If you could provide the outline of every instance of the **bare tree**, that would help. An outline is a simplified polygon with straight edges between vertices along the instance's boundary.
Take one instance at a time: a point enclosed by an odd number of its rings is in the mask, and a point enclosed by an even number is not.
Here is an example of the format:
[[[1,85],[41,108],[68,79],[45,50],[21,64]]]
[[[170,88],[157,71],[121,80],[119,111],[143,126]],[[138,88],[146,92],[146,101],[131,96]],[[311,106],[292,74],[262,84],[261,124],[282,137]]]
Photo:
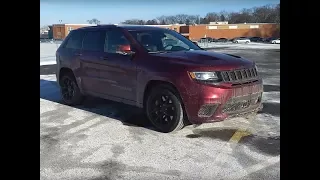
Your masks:
[[[219,13],[220,17],[220,21],[229,21],[230,16],[230,12],[224,11],[222,11]]]
[[[161,16],[156,18],[156,19],[144,21],[144,20],[135,19],[127,20],[122,23],[127,24],[140,24],[138,25],[148,24],[153,25],[160,24],[164,25],[169,24],[174,24],[178,23],[183,24],[207,24],[211,22],[223,21],[227,21],[230,23],[280,23],[280,3],[276,5],[267,5],[259,7],[256,7],[248,9],[243,9],[238,12],[232,12],[222,11],[218,13],[212,12],[207,13],[205,17],[201,17],[197,15],[178,14],[173,16]]]
[[[88,20],[86,21],[90,24],[100,24],[100,21],[98,19],[94,18],[90,20]]]
[[[207,23],[214,22],[216,22],[220,20],[220,18],[218,14],[219,13],[212,12],[211,13],[207,13],[206,17],[205,17],[207,21]]]
[[[157,20],[153,19],[154,20],[147,20],[145,24],[148,25],[158,25],[158,24]]]
[[[262,23],[275,23],[276,21],[277,14],[276,13],[276,7],[275,7],[271,5],[265,5],[267,6],[258,7],[254,8],[253,16],[255,19],[255,21]],[[280,14],[279,15],[280,17]]]

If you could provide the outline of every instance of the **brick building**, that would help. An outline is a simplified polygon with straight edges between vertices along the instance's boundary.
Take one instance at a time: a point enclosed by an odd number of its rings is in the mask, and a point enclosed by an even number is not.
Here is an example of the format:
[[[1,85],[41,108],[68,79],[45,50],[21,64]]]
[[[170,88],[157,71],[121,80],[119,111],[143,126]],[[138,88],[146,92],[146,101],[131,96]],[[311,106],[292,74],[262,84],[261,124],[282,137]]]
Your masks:
[[[151,25],[153,26],[166,28],[174,30],[178,32],[191,40],[198,40],[205,37],[220,38],[225,38],[229,39],[239,37],[251,37],[255,36],[262,37],[280,37],[280,24],[270,24],[272,23],[264,24],[260,23],[244,24],[239,24],[217,23],[210,23],[212,24],[194,25],[185,25],[181,24],[171,25]]]
[[[180,33],[183,35],[187,37],[191,40],[197,40],[201,38],[207,37],[216,38],[225,38],[229,39],[237,37],[251,37],[255,36],[262,37],[280,37],[280,24],[220,24],[215,24],[213,25],[207,24],[205,25],[201,25],[181,26],[180,29]]]
[[[280,37],[280,24],[273,24],[269,23],[267,24],[255,23],[253,24],[214,24],[192,25],[179,24],[167,25],[145,25],[148,26],[154,26],[174,30],[180,33],[191,40],[198,40],[205,37],[220,38],[225,38],[229,39],[237,37],[243,37],[241,36],[247,37],[251,36],[268,37]],[[91,24],[53,24],[52,27],[53,35],[53,39],[64,39],[68,34],[71,30],[87,26],[96,26]]]
[[[83,27],[90,26],[95,26],[92,24],[53,24],[52,27],[53,39],[57,40],[61,40],[65,38],[69,33],[71,30]]]

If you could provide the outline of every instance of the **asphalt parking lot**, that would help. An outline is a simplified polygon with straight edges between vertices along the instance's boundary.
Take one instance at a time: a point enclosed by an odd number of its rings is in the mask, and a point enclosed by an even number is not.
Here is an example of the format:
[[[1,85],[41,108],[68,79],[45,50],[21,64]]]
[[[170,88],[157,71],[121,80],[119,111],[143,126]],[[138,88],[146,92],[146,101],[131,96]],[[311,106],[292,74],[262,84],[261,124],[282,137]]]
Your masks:
[[[228,179],[259,180],[280,179],[280,49],[241,49],[219,48],[214,51],[239,55],[257,62],[258,70],[264,81],[264,94],[263,99],[264,107],[255,119],[250,120],[241,118],[215,123],[202,125],[198,127],[188,126],[178,132],[171,134],[165,134],[155,131],[139,109],[118,103],[95,98],[88,98],[83,105],[75,107],[66,106],[61,103],[59,92],[56,82],[55,73],[55,65],[48,65],[40,66],[40,179],[89,179],[93,180],[112,179],[137,179],[141,180],[154,179],[180,179],[189,180],[198,179],[211,180]],[[47,57],[50,53],[42,56]]]

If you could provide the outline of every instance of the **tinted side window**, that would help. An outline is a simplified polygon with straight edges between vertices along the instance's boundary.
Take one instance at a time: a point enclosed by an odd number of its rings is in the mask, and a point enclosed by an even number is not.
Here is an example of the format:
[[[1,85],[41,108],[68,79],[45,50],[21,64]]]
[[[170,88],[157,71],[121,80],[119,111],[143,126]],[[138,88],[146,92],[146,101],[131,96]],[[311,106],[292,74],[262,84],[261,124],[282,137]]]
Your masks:
[[[72,34],[70,34],[70,37],[67,42],[65,46],[65,48],[76,49],[81,49],[82,45],[83,35],[84,37],[85,32],[81,31],[72,31]]]
[[[104,50],[105,40],[106,32],[104,31],[88,31],[85,36],[83,40],[83,47],[82,45],[83,50],[94,51],[99,51],[103,52]]]
[[[107,30],[106,41],[105,52],[112,53],[117,53],[117,52],[119,45],[126,45],[130,44],[130,43],[121,31],[117,29],[113,29],[108,31]]]

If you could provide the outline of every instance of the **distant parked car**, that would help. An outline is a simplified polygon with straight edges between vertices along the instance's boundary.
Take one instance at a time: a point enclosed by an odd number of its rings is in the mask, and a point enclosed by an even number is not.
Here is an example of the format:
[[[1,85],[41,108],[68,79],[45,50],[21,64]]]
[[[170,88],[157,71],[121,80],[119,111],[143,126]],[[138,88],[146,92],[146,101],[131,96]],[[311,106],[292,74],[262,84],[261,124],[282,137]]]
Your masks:
[[[48,42],[53,43],[53,39],[41,38],[40,39],[40,43],[47,43]]]
[[[200,38],[198,42],[202,43],[207,42],[207,39],[205,38]]]
[[[268,37],[270,38],[265,38],[263,41],[263,42],[270,43],[274,40],[278,39],[274,37]]]
[[[215,38],[207,37],[208,42],[215,42],[217,40]]]
[[[247,43],[251,42],[249,38],[239,37],[241,38],[236,38],[231,42],[236,43]]]
[[[263,42],[263,38],[259,37],[253,37],[249,38],[251,42]]]
[[[217,41],[215,42],[227,42],[229,40],[225,38],[220,38],[215,40]]]
[[[280,38],[274,40],[272,40],[271,43],[274,44],[280,44]]]
[[[215,39],[210,37],[205,37],[207,38],[202,38],[198,41],[201,43],[208,42],[208,43],[215,42]]]

